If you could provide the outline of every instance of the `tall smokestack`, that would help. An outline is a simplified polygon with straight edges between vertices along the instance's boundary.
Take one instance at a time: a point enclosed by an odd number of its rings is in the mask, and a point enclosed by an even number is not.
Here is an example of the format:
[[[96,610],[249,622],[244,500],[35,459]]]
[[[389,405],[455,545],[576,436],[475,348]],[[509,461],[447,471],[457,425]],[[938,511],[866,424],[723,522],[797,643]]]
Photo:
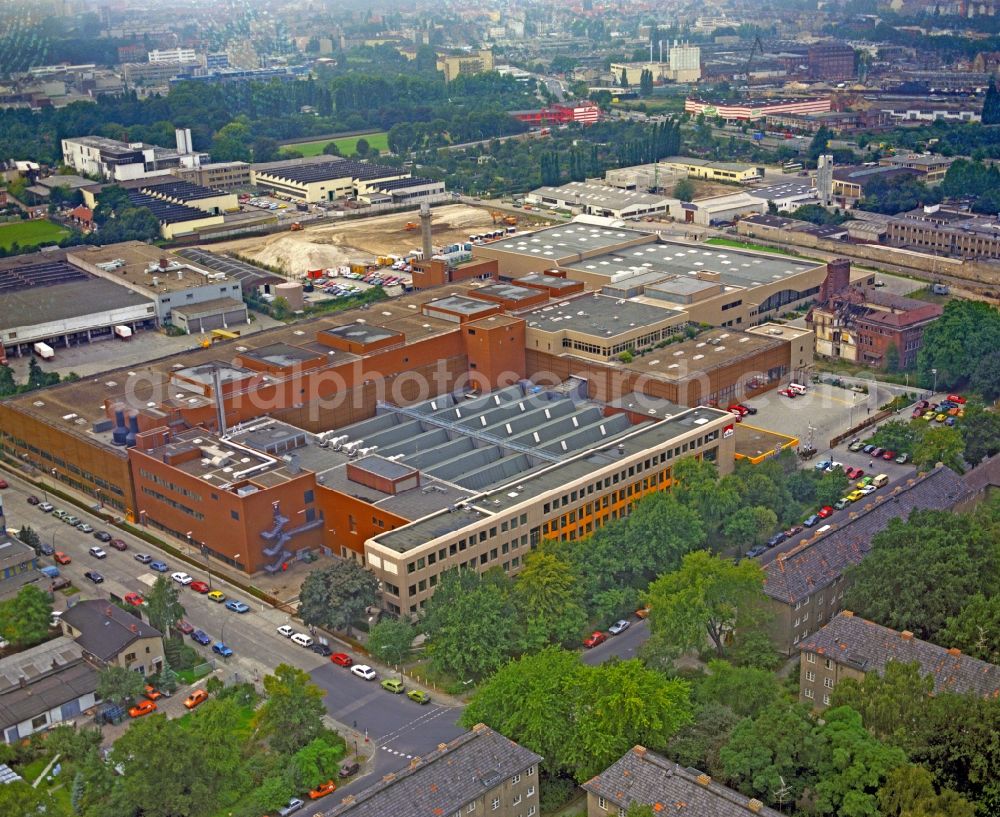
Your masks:
[[[659,47],[659,62],[662,63],[663,61],[663,41],[661,38],[658,43]]]
[[[224,436],[226,432],[226,423],[224,401],[224,397],[222,393],[222,388],[220,372],[217,366],[214,366],[212,376],[214,396],[216,404],[218,433],[220,436]]]
[[[431,223],[431,212],[428,202],[421,203],[420,212],[423,257],[424,261],[429,261],[433,254]]]

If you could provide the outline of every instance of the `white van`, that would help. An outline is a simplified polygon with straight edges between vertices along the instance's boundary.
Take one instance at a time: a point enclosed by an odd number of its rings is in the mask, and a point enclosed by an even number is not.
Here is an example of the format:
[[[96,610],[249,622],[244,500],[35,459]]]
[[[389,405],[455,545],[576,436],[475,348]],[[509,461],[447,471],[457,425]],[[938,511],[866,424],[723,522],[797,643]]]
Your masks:
[[[798,395],[803,395],[807,393],[807,389],[806,386],[793,382],[789,382],[788,389]]]
[[[291,637],[291,641],[303,647],[311,647],[313,643],[313,639],[309,636],[305,634],[296,632]]]
[[[889,480],[888,476],[885,474],[878,474],[873,480],[871,484],[877,488],[881,488],[887,485]]]

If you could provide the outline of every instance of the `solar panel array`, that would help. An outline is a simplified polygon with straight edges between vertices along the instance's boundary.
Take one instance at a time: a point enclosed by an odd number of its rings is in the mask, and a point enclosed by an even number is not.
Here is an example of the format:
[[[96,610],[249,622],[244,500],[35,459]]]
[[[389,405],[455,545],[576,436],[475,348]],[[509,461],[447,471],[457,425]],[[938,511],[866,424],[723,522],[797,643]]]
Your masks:
[[[324,163],[281,168],[266,171],[266,175],[292,182],[308,183],[340,178],[350,178],[358,180],[370,180],[398,176],[401,171],[395,168],[348,160],[341,160]]]
[[[207,214],[203,211],[195,208],[163,201],[157,198],[135,190],[128,190],[127,194],[131,204],[136,207],[144,207],[150,210],[160,223],[177,223],[206,218]]]
[[[82,271],[63,261],[45,263],[0,270],[0,293],[9,293],[34,288],[88,280],[88,276]]]
[[[214,271],[226,273],[228,277],[238,280],[245,286],[255,287],[271,281],[283,279],[267,271],[238,260],[197,248],[185,248],[177,250],[176,254],[200,266]]]
[[[151,195],[160,196],[187,201],[192,201],[225,195],[223,191],[218,191],[182,180],[170,180],[161,182],[152,182],[142,186],[142,191]]]
[[[387,192],[398,189],[433,184],[437,183],[443,185],[443,182],[436,182],[435,180],[424,178],[406,178],[404,179],[397,179],[385,182],[378,185],[378,190],[382,192]]]

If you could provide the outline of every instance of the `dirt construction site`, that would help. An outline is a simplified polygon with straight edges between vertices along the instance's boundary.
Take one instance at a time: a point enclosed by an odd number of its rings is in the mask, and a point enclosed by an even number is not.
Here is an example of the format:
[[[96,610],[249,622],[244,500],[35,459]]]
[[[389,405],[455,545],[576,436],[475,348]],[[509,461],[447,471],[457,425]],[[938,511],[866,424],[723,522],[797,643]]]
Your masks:
[[[376,256],[401,255],[421,247],[420,229],[407,230],[406,225],[420,222],[415,210],[392,214],[345,221],[325,221],[315,224],[304,224],[302,230],[277,233],[262,237],[229,241],[212,245],[211,250],[218,252],[235,252],[252,260],[281,270],[293,277],[313,269],[337,267],[359,261],[368,263]],[[489,209],[460,204],[432,208],[432,235],[435,248],[468,240],[469,235],[497,228]],[[532,228],[551,222],[532,220]],[[527,227],[524,216],[519,215],[519,220]]]

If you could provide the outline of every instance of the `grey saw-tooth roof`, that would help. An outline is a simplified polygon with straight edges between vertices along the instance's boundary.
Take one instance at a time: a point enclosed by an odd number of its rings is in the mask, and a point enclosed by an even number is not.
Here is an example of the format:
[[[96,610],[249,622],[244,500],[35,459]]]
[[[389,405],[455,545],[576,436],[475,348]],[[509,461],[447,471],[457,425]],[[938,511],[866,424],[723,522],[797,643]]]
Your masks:
[[[861,562],[872,547],[872,538],[887,527],[893,518],[906,519],[914,509],[948,510],[972,494],[961,478],[945,466],[939,466],[928,473],[917,477],[909,484],[897,487],[891,494],[877,494],[865,502],[857,516],[836,529],[779,556],[764,566],[765,579],[764,592],[777,601],[792,605],[832,583],[848,568]]]
[[[421,758],[414,758],[409,765],[396,773],[387,775],[371,786],[345,799],[331,810],[325,811],[326,817],[425,817],[440,815],[449,817],[466,806],[517,774],[521,774],[541,761],[542,757],[479,723],[470,731]]]
[[[653,207],[677,200],[666,196],[650,194],[640,191],[626,190],[608,185],[588,182],[571,182],[558,187],[544,186],[531,191],[531,195],[543,198],[550,198],[572,204],[593,206],[616,210],[632,206]]]
[[[508,238],[492,242],[489,246],[490,250],[497,249],[527,255],[538,255],[555,260],[588,252],[610,248],[623,242],[638,239],[654,241],[656,236],[632,230],[603,227],[580,223],[568,223],[528,233],[518,234]]]
[[[652,327],[681,314],[679,310],[632,301],[622,304],[621,300],[594,292],[576,296],[561,302],[549,304],[516,313],[529,327],[551,332],[566,330],[601,338],[611,338],[639,327]],[[621,284],[628,285],[627,279]]]
[[[402,342],[404,338],[402,334],[393,330],[384,327],[367,325],[355,322],[345,325],[322,330],[320,334],[328,334],[352,342],[366,344],[385,339],[395,337]]]
[[[912,633],[902,633],[861,618],[848,611],[842,611],[826,625],[799,644],[800,651],[816,653],[866,673],[875,671],[881,675],[889,661],[918,664],[921,676],[932,675],[935,692],[968,693],[990,698],[1000,697],[1000,667],[914,637]]]
[[[582,785],[583,789],[627,810],[632,803],[651,805],[656,813],[690,815],[694,817],[780,817],[780,813],[734,790],[713,781],[711,777],[697,770],[683,767],[641,746],[636,746],[602,772]]]
[[[269,283],[284,283],[286,279],[269,271],[229,257],[198,248],[183,248],[176,251],[176,255],[195,263],[204,268],[219,272],[223,272],[229,277],[238,280],[243,286],[245,290]]]
[[[472,315],[497,309],[495,303],[457,295],[451,295],[431,301],[424,305],[424,311],[442,309],[466,315]]]
[[[103,660],[108,660],[117,655],[128,645],[141,638],[161,637],[161,633],[150,625],[113,604],[102,600],[87,600],[79,602],[64,613],[61,619],[82,634],[76,638],[76,642],[86,652]]]

